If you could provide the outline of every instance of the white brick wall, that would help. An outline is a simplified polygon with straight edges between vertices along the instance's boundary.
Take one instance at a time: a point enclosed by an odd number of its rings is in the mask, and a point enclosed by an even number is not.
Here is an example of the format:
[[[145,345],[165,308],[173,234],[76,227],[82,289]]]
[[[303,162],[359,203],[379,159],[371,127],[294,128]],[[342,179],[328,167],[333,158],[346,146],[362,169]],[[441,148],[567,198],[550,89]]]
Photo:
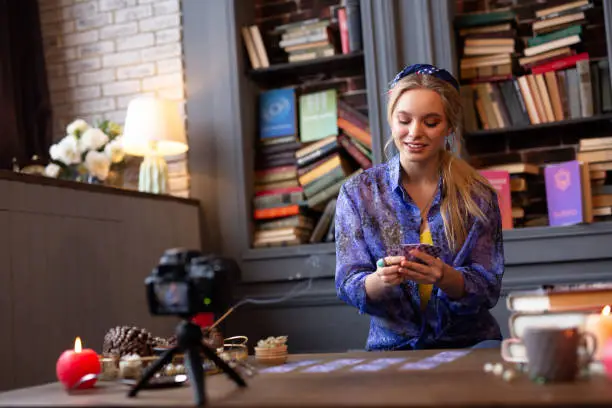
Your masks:
[[[184,101],[184,89],[181,35],[181,19],[180,0],[39,0],[41,21],[51,99],[54,108],[55,140],[62,138],[67,124],[78,117],[91,122],[107,118],[123,124],[127,105],[132,98],[141,95],[154,95]]]

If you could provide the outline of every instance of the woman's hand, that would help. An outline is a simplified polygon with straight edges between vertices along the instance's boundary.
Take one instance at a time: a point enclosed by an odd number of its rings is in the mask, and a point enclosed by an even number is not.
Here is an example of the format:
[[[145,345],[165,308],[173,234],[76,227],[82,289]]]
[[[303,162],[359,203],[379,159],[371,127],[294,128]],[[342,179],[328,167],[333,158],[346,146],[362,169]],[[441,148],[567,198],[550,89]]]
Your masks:
[[[403,280],[410,280],[420,284],[439,284],[444,277],[445,271],[447,266],[441,259],[433,257],[426,253],[415,249],[410,252],[411,255],[425,263],[425,265],[420,263],[405,260],[400,263],[400,267],[398,271]]]
[[[388,256],[390,257],[381,258],[377,263],[377,269],[375,273],[382,282],[387,286],[394,286],[399,284],[405,281],[405,279],[400,272],[400,266],[402,262],[405,262],[406,257],[402,256]]]

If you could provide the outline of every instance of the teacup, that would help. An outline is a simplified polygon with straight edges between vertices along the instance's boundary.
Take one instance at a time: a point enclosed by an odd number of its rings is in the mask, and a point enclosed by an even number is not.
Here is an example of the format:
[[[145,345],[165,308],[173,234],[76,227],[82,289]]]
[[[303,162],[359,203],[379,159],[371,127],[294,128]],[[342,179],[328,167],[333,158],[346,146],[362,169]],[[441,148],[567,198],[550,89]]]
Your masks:
[[[509,362],[527,363],[530,378],[535,381],[554,382],[573,381],[581,370],[589,365],[596,349],[596,338],[589,332],[580,333],[579,328],[532,327],[526,329],[522,340],[516,339],[506,339],[502,342],[501,353],[503,359]],[[515,346],[524,346],[525,356],[510,350]]]

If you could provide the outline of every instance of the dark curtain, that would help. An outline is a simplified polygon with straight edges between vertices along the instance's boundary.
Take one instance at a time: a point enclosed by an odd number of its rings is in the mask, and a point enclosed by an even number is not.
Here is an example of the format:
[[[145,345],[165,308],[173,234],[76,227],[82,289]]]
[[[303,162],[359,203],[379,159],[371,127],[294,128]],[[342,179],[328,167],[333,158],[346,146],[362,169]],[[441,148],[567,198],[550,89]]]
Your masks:
[[[37,155],[43,159],[48,157],[48,149],[52,140],[52,119],[51,110],[37,0],[0,0],[0,169],[10,168],[14,156],[20,164],[29,163],[33,155]]]

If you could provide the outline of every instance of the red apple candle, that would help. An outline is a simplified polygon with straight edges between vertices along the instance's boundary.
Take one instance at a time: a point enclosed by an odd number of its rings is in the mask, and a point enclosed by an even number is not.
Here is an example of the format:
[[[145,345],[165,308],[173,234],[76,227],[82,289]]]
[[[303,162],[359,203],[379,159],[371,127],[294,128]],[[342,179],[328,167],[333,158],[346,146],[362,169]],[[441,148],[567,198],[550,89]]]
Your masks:
[[[78,336],[75,340],[74,350],[65,350],[59,358],[56,364],[56,372],[58,380],[63,384],[66,389],[70,389],[81,380],[82,377],[88,374],[99,374],[101,368],[99,359],[97,353],[91,349],[82,349],[81,339]],[[76,389],[83,389],[92,388],[97,381],[97,377],[79,385]]]

